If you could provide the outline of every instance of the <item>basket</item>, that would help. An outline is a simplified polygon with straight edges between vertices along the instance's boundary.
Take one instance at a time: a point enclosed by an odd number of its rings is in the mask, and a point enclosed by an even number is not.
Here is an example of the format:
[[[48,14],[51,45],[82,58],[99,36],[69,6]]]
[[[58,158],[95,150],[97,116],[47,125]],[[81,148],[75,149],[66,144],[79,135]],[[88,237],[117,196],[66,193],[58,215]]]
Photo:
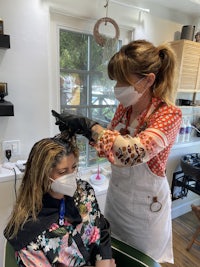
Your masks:
[[[200,181],[200,153],[195,153],[191,154],[187,154],[181,157],[180,162],[181,167],[184,174],[192,178],[192,179]]]

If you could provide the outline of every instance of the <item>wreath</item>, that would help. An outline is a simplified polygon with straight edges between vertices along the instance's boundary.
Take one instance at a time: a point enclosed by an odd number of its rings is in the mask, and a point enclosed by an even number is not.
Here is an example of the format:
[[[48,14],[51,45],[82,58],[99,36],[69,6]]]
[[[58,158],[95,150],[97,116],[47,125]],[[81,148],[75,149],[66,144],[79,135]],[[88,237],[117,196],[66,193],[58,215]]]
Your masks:
[[[119,39],[120,31],[118,26],[116,22],[112,19],[108,17],[104,17],[104,18],[99,19],[96,23],[93,30],[93,35],[95,40],[100,46],[104,47],[105,43],[106,45],[107,38],[103,35],[99,33],[99,28],[100,24],[109,22],[110,23],[114,26],[115,30],[115,37],[111,39],[114,42],[118,40]]]

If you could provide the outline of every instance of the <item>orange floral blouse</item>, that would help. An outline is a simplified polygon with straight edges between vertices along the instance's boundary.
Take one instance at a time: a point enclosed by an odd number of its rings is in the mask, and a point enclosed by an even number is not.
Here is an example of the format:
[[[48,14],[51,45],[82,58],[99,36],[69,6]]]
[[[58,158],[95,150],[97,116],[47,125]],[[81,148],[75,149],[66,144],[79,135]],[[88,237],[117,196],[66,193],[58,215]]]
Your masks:
[[[168,105],[157,98],[153,98],[150,106],[139,115],[134,122],[134,128],[131,134],[121,135],[118,129],[116,130],[117,126],[122,125],[128,125],[128,114],[130,107],[124,108],[120,103],[117,108],[114,116],[107,130],[103,132],[96,144],[92,144],[97,150],[99,157],[105,157],[112,163],[119,166],[132,166],[144,163],[146,162],[153,173],[161,177],[165,176],[166,163],[172,146],[179,131],[182,118],[181,110],[177,107],[172,105]]]

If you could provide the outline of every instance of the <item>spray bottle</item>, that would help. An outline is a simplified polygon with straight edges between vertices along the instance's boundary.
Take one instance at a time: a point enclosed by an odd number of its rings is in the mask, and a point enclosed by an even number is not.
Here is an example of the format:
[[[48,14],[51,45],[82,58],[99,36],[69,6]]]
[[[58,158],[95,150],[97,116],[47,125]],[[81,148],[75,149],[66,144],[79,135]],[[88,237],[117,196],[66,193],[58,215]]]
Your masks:
[[[185,121],[184,123],[184,119],[182,119],[182,122],[180,127],[179,134],[178,142],[184,142],[185,140],[186,126]]]
[[[185,137],[185,141],[188,142],[190,141],[192,127],[189,119],[188,118],[186,122]]]

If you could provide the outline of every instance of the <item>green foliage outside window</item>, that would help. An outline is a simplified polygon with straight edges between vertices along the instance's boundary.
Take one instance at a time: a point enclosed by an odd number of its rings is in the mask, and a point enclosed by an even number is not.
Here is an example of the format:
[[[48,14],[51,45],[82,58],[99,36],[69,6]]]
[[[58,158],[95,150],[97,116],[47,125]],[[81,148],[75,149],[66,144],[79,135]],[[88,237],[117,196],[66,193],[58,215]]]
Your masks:
[[[107,73],[107,63],[104,58],[105,49],[98,45],[95,41],[92,35],[68,31],[64,29],[60,29],[59,39],[60,47],[60,94],[61,112],[65,112],[65,111],[77,114],[81,114],[97,121],[104,126],[107,126],[114,114],[117,104],[113,91],[114,82],[109,80]],[[80,136],[78,140],[80,151],[80,162],[81,166],[89,166],[98,162],[105,161],[105,159],[98,158],[95,151],[88,145],[88,141],[84,137]],[[117,52],[117,46],[115,50]]]

